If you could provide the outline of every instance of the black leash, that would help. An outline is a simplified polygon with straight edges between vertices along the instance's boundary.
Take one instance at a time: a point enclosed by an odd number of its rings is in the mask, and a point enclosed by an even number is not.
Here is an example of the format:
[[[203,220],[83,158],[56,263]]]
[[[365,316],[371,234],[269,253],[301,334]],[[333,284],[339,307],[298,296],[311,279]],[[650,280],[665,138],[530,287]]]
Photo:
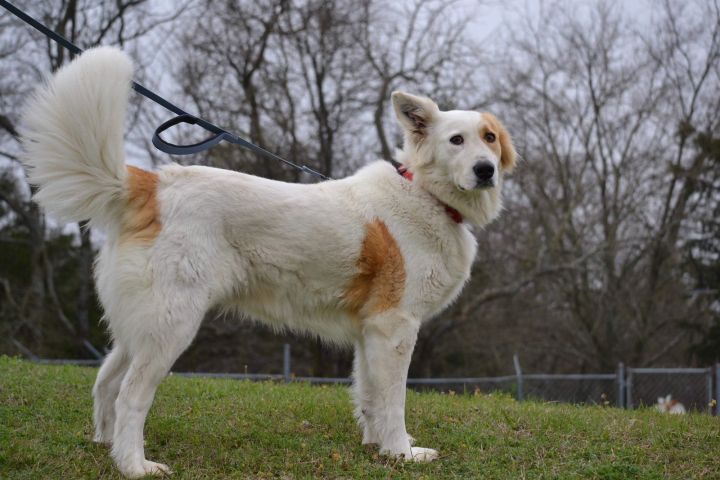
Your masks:
[[[198,153],[213,147],[223,140],[243,147],[267,158],[282,162],[297,169],[325,180],[329,178],[309,167],[291,162],[203,119],[190,114],[133,80],[132,87],[135,91],[176,114],[177,116],[162,124],[155,130],[152,140],[153,145],[159,150],[172,155],[186,155]],[[214,135],[198,143],[189,145],[178,145],[168,142],[161,138],[160,134],[171,127],[181,123],[197,125]],[[54,41],[78,56],[83,50],[65,38],[5,0],[0,0],[1,6]]]

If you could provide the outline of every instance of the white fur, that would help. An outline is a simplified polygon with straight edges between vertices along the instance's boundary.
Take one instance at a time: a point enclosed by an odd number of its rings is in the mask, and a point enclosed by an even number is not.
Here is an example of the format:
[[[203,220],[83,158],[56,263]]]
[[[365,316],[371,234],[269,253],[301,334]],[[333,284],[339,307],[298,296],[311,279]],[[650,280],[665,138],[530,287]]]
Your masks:
[[[96,283],[115,346],[100,369],[94,389],[96,441],[112,443],[112,456],[124,476],[133,477],[169,471],[167,466],[145,460],[142,429],[156,389],[182,351],[191,343],[207,310],[214,307],[235,310],[272,326],[320,335],[325,341],[356,346],[353,395],[365,443],[378,443],[382,452],[417,461],[430,461],[438,456],[436,450],[413,447],[405,428],[404,408],[407,372],[420,324],[452,303],[468,279],[477,244],[466,223],[454,223],[439,200],[460,211],[471,224],[484,225],[499,213],[501,176],[498,157],[480,142],[470,141],[464,150],[446,146],[448,135],[460,130],[470,137],[483,120],[476,112],[441,112],[434,107],[423,144],[416,144],[409,133],[400,156],[416,177],[412,183],[398,175],[387,162],[372,163],[349,178],[312,185],[289,184],[215,168],[168,166],[159,171],[158,195],[162,230],[151,245],[120,242],[120,223],[126,203],[127,175],[123,162],[122,131],[131,70],[130,61],[118,50],[100,48],[88,51],[58,73],[33,102],[25,118],[25,137],[32,180],[41,187],[36,198],[48,211],[68,221],[89,218],[108,229],[108,237],[96,263]],[[367,223],[382,219],[400,248],[407,276],[400,305],[376,315],[353,319],[343,302],[345,287],[355,274]],[[498,169],[493,188],[474,190],[469,173],[477,159],[490,160]],[[431,110],[435,104],[429,100],[398,93],[393,98],[397,109],[418,101]],[[409,129],[413,120],[399,111],[399,120]]]
[[[30,183],[41,186],[34,199],[59,220],[69,222],[90,219],[93,223],[107,227],[111,225],[121,208],[126,172],[124,163],[123,128],[133,65],[130,59],[120,51],[110,48],[98,48],[85,52],[83,61],[61,68],[43,89],[38,90],[26,110],[22,132]]]
[[[659,411],[663,413],[676,414],[685,414],[686,410],[685,406],[681,403],[677,401],[672,401],[672,397],[669,393],[666,397],[658,397],[656,408]]]

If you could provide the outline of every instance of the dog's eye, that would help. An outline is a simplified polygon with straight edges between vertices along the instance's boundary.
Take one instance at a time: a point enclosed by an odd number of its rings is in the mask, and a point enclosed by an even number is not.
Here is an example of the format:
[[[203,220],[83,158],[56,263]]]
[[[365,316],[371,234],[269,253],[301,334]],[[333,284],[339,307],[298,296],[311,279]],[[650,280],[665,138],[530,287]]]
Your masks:
[[[495,142],[496,138],[496,136],[495,134],[491,132],[487,132],[484,136],[484,138],[488,143],[492,143]]]
[[[462,145],[464,142],[464,140],[462,136],[460,135],[456,135],[450,138],[450,142],[455,145]]]

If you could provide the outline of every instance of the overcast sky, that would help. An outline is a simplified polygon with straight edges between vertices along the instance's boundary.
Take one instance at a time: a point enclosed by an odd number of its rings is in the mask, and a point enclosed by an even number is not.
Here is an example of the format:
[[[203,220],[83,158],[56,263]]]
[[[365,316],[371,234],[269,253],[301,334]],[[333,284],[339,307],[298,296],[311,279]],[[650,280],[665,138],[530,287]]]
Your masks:
[[[479,39],[487,38],[504,25],[511,27],[516,26],[520,27],[523,22],[522,18],[529,12],[535,14],[542,8],[549,10],[558,2],[550,0],[485,0],[481,2],[476,0],[465,0],[465,5],[473,14],[474,20],[471,25],[470,32]],[[582,15],[587,14],[587,9],[602,2],[615,6],[620,9],[640,27],[652,16],[651,0],[571,0],[562,3],[576,7],[572,13]]]

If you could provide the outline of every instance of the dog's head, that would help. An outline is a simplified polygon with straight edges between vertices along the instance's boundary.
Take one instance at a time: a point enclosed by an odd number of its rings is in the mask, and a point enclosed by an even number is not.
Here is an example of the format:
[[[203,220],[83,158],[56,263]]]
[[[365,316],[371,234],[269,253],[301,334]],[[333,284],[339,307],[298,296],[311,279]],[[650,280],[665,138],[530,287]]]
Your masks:
[[[500,121],[491,114],[472,111],[441,111],[432,100],[400,92],[394,92],[392,98],[395,111],[399,121],[403,128],[405,137],[403,149],[398,155],[398,160],[407,166],[419,184],[442,201],[456,209],[470,222],[482,226],[497,216],[501,207],[500,192],[503,175],[515,168],[516,154],[509,134]]]

